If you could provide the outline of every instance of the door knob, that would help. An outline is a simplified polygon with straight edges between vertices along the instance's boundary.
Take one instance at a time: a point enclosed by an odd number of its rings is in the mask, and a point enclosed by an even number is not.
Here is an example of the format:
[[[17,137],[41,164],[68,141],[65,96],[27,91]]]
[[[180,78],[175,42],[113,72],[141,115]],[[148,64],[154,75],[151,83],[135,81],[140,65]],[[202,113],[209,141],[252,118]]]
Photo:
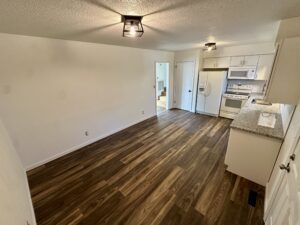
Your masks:
[[[190,89],[188,92],[192,92]]]
[[[293,162],[295,160],[296,156],[297,155],[293,154],[291,156],[290,154],[290,158]]]
[[[282,170],[286,170],[289,174],[290,170],[290,164],[289,163],[286,165],[282,164],[278,167]]]

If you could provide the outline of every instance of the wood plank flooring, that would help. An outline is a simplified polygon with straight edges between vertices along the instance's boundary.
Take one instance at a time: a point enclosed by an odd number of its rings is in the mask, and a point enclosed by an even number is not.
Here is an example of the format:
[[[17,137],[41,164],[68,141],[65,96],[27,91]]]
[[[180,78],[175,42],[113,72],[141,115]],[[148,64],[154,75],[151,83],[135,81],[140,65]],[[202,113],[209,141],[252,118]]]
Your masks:
[[[181,225],[262,225],[263,210],[264,188],[242,178],[240,179],[225,170],[224,160],[229,132],[230,120],[205,116],[179,110],[169,110],[156,117],[147,120],[81,149],[28,172],[30,187],[38,225],[67,224],[78,224],[91,225],[102,224],[115,225],[119,224],[134,225]],[[248,203],[249,190],[257,192],[256,205],[251,207]]]

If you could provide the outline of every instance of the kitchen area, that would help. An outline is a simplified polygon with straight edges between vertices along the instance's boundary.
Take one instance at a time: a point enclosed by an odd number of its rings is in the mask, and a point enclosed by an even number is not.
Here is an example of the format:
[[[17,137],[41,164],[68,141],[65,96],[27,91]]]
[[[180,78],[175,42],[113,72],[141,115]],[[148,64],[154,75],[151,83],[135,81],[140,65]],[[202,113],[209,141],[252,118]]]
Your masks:
[[[202,65],[202,69],[199,73],[196,106],[196,113],[219,117],[227,118],[232,120],[230,133],[225,160],[227,166],[227,170],[238,175],[266,187],[269,180],[282,144],[284,137],[297,102],[295,101],[282,101],[276,97],[274,102],[272,98],[272,93],[288,92],[280,87],[280,84],[274,83],[274,78],[276,78],[276,72],[281,60],[287,60],[280,57],[285,51],[289,51],[291,46],[286,43],[279,46],[273,46],[263,49],[246,49],[242,47],[234,46],[234,50],[228,51],[223,50],[212,52],[205,52]],[[284,97],[284,93],[280,97]]]
[[[227,118],[234,119],[251,95],[262,96],[264,95],[271,72],[274,60],[275,53],[268,54],[260,55],[236,56],[220,57],[204,58],[203,65],[203,71],[199,71],[198,93],[197,106],[196,111],[202,113],[210,115],[218,115]],[[224,88],[215,87],[215,82],[211,81],[203,80],[203,74],[214,74],[217,73],[222,73],[226,75],[226,78],[222,77]],[[201,109],[211,101],[215,101],[214,105],[218,106],[218,113],[214,113],[207,109]],[[220,99],[216,100],[210,97],[214,94],[212,94],[215,89],[221,90],[219,95]],[[211,98],[207,102],[203,104],[202,97]]]
[[[265,224],[269,225],[274,224],[291,224],[299,219],[299,190],[294,188],[299,186],[299,162],[297,155],[300,143],[300,131],[297,127],[299,123],[300,75],[299,63],[300,53],[300,31],[294,28],[299,26],[300,17],[281,22],[275,44],[269,46],[251,47],[239,46],[229,47],[213,51],[207,51],[203,53],[202,68],[199,72],[196,107],[196,113],[231,119],[230,131],[224,163],[228,171],[232,173],[265,187],[264,216]],[[235,182],[238,183],[240,179]]]
[[[293,221],[299,220],[291,217],[294,211],[300,210],[300,187],[299,183],[300,165],[299,157],[300,147],[300,66],[300,16],[281,21],[274,42],[245,44],[246,45],[220,46],[213,42],[209,43],[207,48],[186,51],[174,54],[176,63],[183,61],[195,63],[193,74],[193,84],[186,88],[186,92],[192,99],[190,108],[184,109],[178,105],[178,89],[174,88],[174,107],[212,118],[217,117],[229,123],[230,127],[226,147],[225,156],[223,161],[228,174],[237,175],[234,186],[239,187],[245,179],[265,188],[264,203],[264,217],[266,225],[271,225],[273,221],[289,218]],[[275,216],[282,211],[285,215]],[[177,69],[175,64],[175,79]],[[290,224],[279,222],[275,224]],[[294,199],[298,195],[298,202]]]

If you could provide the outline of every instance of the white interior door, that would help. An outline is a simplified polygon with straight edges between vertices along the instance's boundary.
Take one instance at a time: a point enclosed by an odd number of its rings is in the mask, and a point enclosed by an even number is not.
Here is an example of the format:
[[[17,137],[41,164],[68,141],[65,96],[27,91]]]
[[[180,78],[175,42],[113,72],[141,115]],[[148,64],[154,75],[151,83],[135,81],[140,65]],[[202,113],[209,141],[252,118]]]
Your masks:
[[[294,152],[291,156],[289,161],[286,165],[282,165],[281,169],[285,171],[283,178],[270,211],[266,220],[266,225],[300,225],[300,140],[299,135],[294,150]]]
[[[268,218],[272,216],[272,211],[274,207],[275,202],[278,201],[278,192],[284,179],[285,171],[280,169],[281,164],[287,165],[290,161],[290,157],[294,152],[296,148],[300,135],[300,125],[299,127],[300,121],[300,100],[295,110],[291,119],[291,121],[284,140],[282,145],[278,156],[271,176],[269,181],[266,186],[265,203],[264,219],[266,222]]]
[[[176,103],[176,107],[184,110],[191,111],[192,109],[192,104],[193,88],[194,68],[194,62],[179,62],[176,64],[175,81],[175,91]]]

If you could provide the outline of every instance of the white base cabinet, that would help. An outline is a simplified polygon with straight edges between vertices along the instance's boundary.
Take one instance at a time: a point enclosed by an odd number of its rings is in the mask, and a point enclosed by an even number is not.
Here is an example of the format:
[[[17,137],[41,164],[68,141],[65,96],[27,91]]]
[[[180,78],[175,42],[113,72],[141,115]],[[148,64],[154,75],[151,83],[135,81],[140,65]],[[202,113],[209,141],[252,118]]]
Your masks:
[[[269,179],[279,151],[282,142],[278,139],[256,134],[241,130],[237,129],[231,128],[227,150],[225,160],[225,164],[228,165],[227,170],[233,173],[252,181],[261,185],[265,187]]]

